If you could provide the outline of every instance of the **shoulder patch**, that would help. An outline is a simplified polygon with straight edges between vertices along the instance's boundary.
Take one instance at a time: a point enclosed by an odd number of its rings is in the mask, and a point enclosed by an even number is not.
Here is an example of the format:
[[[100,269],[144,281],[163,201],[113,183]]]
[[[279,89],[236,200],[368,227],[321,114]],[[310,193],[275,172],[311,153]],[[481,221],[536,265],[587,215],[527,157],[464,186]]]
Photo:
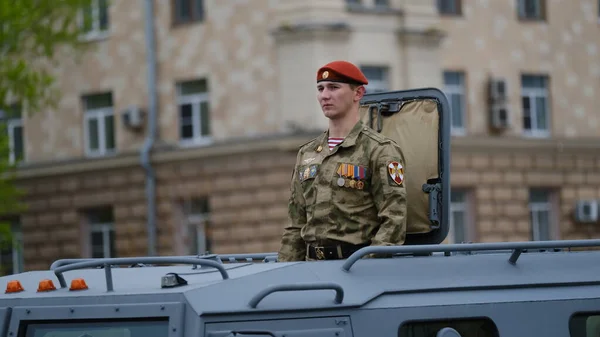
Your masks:
[[[391,161],[387,163],[389,176],[394,183],[400,186],[401,186],[404,181],[404,167],[399,162],[395,161]]]
[[[391,141],[390,139],[370,128],[366,126],[363,129],[363,133],[370,138],[381,144],[388,143]]]

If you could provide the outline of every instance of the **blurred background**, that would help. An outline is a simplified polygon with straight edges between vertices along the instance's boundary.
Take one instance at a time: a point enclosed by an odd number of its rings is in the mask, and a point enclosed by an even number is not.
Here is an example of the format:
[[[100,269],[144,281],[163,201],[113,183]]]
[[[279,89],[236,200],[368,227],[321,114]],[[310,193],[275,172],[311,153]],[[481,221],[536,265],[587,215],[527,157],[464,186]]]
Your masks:
[[[3,4],[5,20],[12,20],[1,33],[6,60],[23,59],[26,68],[0,69],[5,79],[0,88],[13,94],[2,93],[8,164],[15,166],[13,184],[22,190],[23,211],[6,205],[2,211],[7,238],[0,261],[3,274],[46,268],[58,258],[195,254],[199,252],[224,253],[276,252],[287,214],[290,179],[298,147],[328,127],[316,100],[316,69],[327,62],[343,58],[360,66],[369,80],[368,93],[435,86],[444,92],[452,108],[451,197],[450,233],[445,243],[600,238],[600,114],[598,110],[600,82],[600,0],[97,0],[65,1],[59,6],[23,0],[38,7],[8,8],[10,1]],[[70,39],[29,27],[43,25],[49,17],[69,17],[80,31]],[[23,69],[47,69],[47,81],[24,82]],[[58,39],[52,56],[29,52],[39,45],[54,45],[51,39]],[[37,100],[44,95],[53,100]]]

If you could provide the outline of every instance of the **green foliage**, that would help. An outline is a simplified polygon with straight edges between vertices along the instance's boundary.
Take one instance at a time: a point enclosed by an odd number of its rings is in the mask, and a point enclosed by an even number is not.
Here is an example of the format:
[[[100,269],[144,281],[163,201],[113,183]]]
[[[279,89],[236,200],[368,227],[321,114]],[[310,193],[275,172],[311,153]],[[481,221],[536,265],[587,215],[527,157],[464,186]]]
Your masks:
[[[29,111],[37,111],[43,106],[56,104],[57,92],[51,89],[55,79],[49,71],[55,63],[58,51],[62,48],[74,52],[85,49],[86,43],[80,37],[88,20],[83,20],[83,26],[79,21],[86,16],[82,15],[92,4],[93,0],[1,0],[0,8],[0,111],[9,107],[11,102],[18,102]]]
[[[55,81],[51,71],[64,56],[75,58],[80,51],[85,51],[88,44],[81,37],[89,23],[89,15],[92,2],[97,4],[97,0],[0,0],[0,110],[4,111],[7,118],[19,117],[22,112],[33,113],[40,111],[45,107],[55,106],[59,92],[53,88]],[[25,208],[20,201],[24,193],[18,189],[15,183],[15,165],[9,161],[10,153],[7,120],[0,120],[0,251],[12,248],[11,221],[1,222],[14,215],[21,213]]]

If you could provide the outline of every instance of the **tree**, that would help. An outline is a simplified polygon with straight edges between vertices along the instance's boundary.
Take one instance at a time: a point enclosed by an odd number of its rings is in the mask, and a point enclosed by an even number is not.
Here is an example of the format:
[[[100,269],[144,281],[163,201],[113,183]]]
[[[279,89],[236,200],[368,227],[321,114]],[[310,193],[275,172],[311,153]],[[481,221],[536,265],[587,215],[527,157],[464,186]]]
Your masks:
[[[20,202],[23,192],[18,189],[15,180],[16,165],[14,161],[9,160],[11,151],[15,148],[10,146],[7,121],[24,112],[28,114],[37,112],[42,107],[55,105],[60,94],[53,86],[55,80],[50,70],[58,61],[57,54],[62,51],[68,51],[75,55],[86,50],[87,45],[81,37],[85,30],[88,16],[83,13],[90,13],[89,9],[95,0],[0,0],[0,109],[3,113],[0,129],[0,219],[5,220],[0,225],[0,251],[12,246],[10,223],[5,219],[23,211],[26,207]]]

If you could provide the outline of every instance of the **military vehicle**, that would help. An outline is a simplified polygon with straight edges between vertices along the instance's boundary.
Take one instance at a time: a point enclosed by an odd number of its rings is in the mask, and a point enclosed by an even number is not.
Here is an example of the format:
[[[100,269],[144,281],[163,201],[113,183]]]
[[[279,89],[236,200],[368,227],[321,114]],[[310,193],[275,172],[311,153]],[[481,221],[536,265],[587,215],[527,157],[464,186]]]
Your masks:
[[[6,289],[0,298],[0,337],[21,337],[195,337],[256,336],[289,337],[364,337],[387,336],[410,337],[503,337],[560,336],[583,337],[600,336],[600,251],[585,247],[600,248],[600,240],[443,244],[449,228],[450,162],[449,110],[447,98],[438,89],[425,89],[367,94],[361,103],[362,119],[376,130],[394,137],[406,150],[409,232],[405,245],[394,247],[364,247],[345,260],[278,262],[275,253],[236,255],[214,255],[58,260],[48,270],[27,272],[0,278],[0,283]],[[388,258],[362,259],[369,253],[388,254]]]

